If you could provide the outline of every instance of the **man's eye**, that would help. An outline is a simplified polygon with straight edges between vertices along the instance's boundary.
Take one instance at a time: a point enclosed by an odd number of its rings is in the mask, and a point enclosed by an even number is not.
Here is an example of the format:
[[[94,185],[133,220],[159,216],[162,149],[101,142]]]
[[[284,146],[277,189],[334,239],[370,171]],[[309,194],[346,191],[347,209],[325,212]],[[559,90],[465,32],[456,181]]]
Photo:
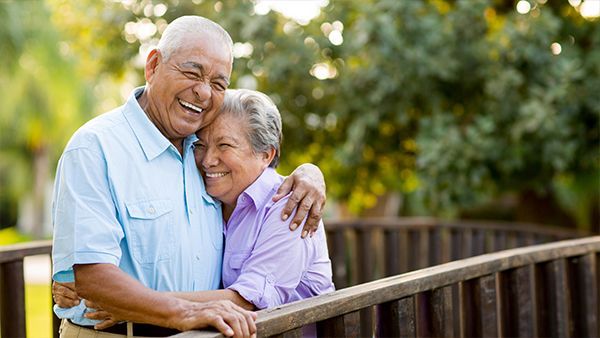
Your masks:
[[[183,74],[187,77],[191,79],[198,79],[199,77],[200,76],[196,73],[192,72],[183,72]]]
[[[221,91],[225,91],[227,89],[227,85],[226,85],[222,83],[217,82],[213,83],[214,87],[218,90]]]

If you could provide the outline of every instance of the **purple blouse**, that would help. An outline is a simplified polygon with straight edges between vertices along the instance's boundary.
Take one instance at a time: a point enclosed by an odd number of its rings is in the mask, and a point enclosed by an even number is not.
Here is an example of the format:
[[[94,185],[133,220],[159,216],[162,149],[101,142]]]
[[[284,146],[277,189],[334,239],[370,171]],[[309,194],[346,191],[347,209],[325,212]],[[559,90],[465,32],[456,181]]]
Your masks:
[[[222,273],[223,287],[236,291],[245,299],[261,309],[275,306],[333,291],[332,272],[323,224],[321,224],[312,238],[301,239],[302,227],[290,232],[289,227],[292,217],[285,221],[281,221],[281,213],[289,196],[275,203],[271,200],[284,179],[273,169],[268,167],[256,181],[245,190],[238,198],[236,207],[224,229],[226,239]]]

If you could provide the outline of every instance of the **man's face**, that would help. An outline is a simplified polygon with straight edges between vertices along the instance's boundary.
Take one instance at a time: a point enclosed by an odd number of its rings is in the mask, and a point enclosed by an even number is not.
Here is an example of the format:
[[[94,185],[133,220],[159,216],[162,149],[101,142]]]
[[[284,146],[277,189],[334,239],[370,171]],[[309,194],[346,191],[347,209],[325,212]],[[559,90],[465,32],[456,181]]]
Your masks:
[[[155,52],[156,63],[152,65],[152,54],[149,58],[146,70],[148,105],[144,108],[153,122],[163,134],[171,141],[181,140],[211,122],[215,117],[222,104],[225,91],[228,87],[232,66],[230,52],[226,44],[214,37],[197,35],[192,37],[189,42],[172,53],[168,60],[164,60],[160,52]]]

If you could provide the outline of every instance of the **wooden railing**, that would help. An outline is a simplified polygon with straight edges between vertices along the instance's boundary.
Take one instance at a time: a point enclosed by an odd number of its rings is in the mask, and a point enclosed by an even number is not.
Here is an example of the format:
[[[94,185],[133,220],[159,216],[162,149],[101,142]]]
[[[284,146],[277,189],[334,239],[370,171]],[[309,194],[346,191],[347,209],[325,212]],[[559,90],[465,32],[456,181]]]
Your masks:
[[[0,337],[25,337],[26,329],[25,318],[25,294],[24,271],[24,258],[30,256],[44,254],[51,254],[51,241],[35,241],[22,244],[18,244],[5,246],[0,246]],[[53,328],[53,332],[57,332],[58,328],[56,324]],[[56,319],[52,320],[56,323]]]
[[[587,234],[568,229],[522,223],[478,221],[444,221],[431,218],[375,218],[367,219],[336,221],[327,221],[326,226],[328,245],[333,268],[334,282],[338,289],[377,279],[486,253],[584,236]]]
[[[327,221],[326,227],[329,248],[334,270],[334,281],[338,289],[409,271],[481,254],[505,249],[581,236],[582,234],[572,231],[528,224],[477,222],[446,222],[428,218],[405,218],[403,219],[364,219],[352,221]],[[0,247],[0,337],[25,337],[25,309],[23,261],[26,256],[51,253],[51,241],[41,241]],[[374,314],[372,310],[362,310],[361,319],[364,327],[374,324]],[[57,337],[58,319],[53,315],[53,331]]]
[[[260,311],[257,324],[259,337],[300,337],[302,326],[316,323],[319,337],[460,337],[497,337],[506,336],[535,337],[600,337],[600,277],[600,236],[596,236],[507,250],[465,259],[378,280],[275,308]],[[173,336],[177,338],[213,338],[222,337],[218,332],[190,331]],[[363,313],[371,312],[374,320],[364,327]]]

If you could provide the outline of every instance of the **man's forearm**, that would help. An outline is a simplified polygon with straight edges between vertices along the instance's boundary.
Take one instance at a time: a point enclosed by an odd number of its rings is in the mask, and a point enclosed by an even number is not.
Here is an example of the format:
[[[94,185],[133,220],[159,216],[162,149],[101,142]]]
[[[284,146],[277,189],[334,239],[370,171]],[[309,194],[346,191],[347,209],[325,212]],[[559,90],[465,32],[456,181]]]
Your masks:
[[[203,302],[219,300],[229,300],[241,307],[248,310],[256,310],[255,306],[239,295],[239,293],[235,291],[227,289],[222,290],[199,291],[191,292],[168,292],[167,294],[171,295],[180,299],[195,302]]]
[[[94,302],[120,320],[124,320],[157,325],[165,327],[177,328],[175,324],[178,318],[182,318],[186,310],[187,301],[149,289],[113,265],[109,264],[87,264],[75,266],[76,290],[81,297]]]

